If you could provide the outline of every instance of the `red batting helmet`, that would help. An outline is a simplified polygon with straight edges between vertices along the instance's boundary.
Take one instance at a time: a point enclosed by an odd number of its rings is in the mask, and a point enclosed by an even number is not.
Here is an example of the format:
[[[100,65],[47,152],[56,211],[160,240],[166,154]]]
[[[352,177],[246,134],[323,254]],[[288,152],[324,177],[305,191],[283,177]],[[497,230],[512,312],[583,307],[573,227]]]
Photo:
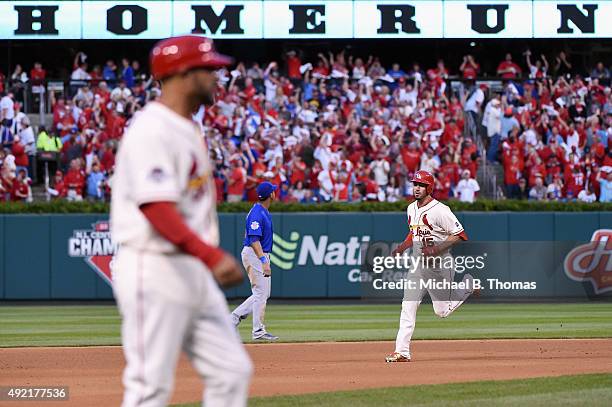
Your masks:
[[[153,48],[150,54],[150,59],[151,71],[155,79],[159,80],[173,75],[183,73],[196,68],[204,68],[217,69],[221,67],[229,65],[233,62],[232,58],[216,52],[212,39],[193,35],[185,35],[166,39],[158,42]]]
[[[411,180],[414,183],[418,183],[427,185],[427,193],[430,194],[433,192],[435,181],[433,175],[427,171],[423,170],[418,170],[413,176]]]

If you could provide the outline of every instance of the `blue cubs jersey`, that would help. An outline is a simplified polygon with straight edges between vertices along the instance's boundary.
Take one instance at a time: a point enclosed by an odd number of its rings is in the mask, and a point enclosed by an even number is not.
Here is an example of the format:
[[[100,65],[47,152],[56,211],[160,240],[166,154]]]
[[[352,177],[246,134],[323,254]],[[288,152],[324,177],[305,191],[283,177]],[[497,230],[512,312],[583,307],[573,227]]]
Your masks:
[[[257,202],[251,209],[246,218],[245,233],[245,237],[243,242],[243,246],[250,246],[255,241],[260,241],[262,248],[265,253],[270,253],[272,249],[273,239],[273,230],[272,219],[269,211]]]

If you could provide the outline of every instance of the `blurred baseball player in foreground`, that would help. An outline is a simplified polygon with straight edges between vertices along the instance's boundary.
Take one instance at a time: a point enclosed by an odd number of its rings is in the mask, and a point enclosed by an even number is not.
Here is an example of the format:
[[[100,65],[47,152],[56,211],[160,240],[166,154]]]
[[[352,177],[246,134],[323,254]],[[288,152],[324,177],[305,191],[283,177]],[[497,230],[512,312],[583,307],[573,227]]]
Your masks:
[[[415,201],[408,206],[407,212],[409,232],[405,240],[392,252],[392,256],[402,253],[409,248],[413,246],[413,256],[444,257],[450,256],[449,249],[455,244],[462,240],[468,240],[463,228],[449,207],[431,197],[435,181],[433,176],[429,172],[421,170],[415,173],[412,179],[413,184]],[[418,284],[415,289],[405,289],[400,319],[400,325],[396,340],[395,352],[386,357],[386,362],[409,362],[411,357],[409,348],[416,321],[417,310],[426,291],[428,291],[432,300],[434,311],[437,316],[444,318],[448,316],[460,306],[474,290],[472,282],[473,278],[470,274],[466,274],[463,279],[466,288],[457,290],[437,289],[429,289]],[[424,281],[434,279],[438,281],[454,281],[455,269],[442,267],[440,262],[430,262],[440,267],[419,267],[409,279]]]
[[[272,219],[268,210],[270,205],[275,198],[276,186],[269,182],[260,183],[256,190],[259,202],[253,205],[246,218],[245,235],[241,255],[243,264],[251,281],[252,295],[248,298],[232,312],[232,319],[236,326],[251,313],[253,314],[252,340],[260,340],[275,341],[279,338],[267,332],[264,324],[264,320],[266,304],[271,292],[271,276],[270,255],[273,243],[273,228]]]
[[[200,105],[213,103],[217,82],[215,69],[230,64],[232,59],[215,52],[212,40],[194,36],[184,36],[164,40],[156,44],[151,53],[151,69],[154,77],[162,82],[162,94],[159,102],[149,103],[135,118],[122,140],[117,159],[111,207],[111,225],[113,238],[120,246],[114,265],[114,291],[122,318],[122,341],[126,364],[123,377],[125,389],[123,407],[166,406],[172,393],[175,368],[181,350],[185,351],[194,366],[205,382],[204,404],[211,407],[224,406],[245,406],[252,368],[252,363],[228,317],[229,310],[224,296],[217,284],[228,287],[242,282],[242,269],[232,257],[218,248],[219,239],[218,222],[215,205],[215,189],[205,141],[197,125],[191,118]]]

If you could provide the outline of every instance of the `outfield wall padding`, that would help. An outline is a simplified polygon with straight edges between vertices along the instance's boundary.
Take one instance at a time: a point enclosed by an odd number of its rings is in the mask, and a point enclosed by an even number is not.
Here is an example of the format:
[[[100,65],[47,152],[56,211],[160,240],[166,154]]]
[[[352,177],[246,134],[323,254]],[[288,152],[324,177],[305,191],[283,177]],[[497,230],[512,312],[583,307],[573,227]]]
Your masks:
[[[405,213],[273,213],[273,221],[278,240],[275,246],[273,267],[272,298],[359,298],[361,291],[355,247],[367,240],[403,241],[407,231]],[[95,238],[107,232],[107,215],[54,215],[0,215],[0,299],[9,300],[112,299],[112,289],[98,266],[105,262],[105,252],[97,256],[75,255],[69,251],[70,239]],[[484,291],[483,296],[586,298],[612,295],[612,289],[601,288],[598,294],[590,282],[581,282],[570,279],[561,267],[567,251],[556,246],[520,245],[520,254],[514,243],[527,242],[588,242],[596,230],[612,229],[612,213],[602,212],[579,213],[523,212],[465,212],[456,214],[473,242],[497,242],[490,254],[500,261],[492,274],[501,281],[528,280],[537,282],[538,289],[531,293]],[[219,215],[222,247],[239,258],[244,234],[244,214],[224,213]],[[246,281],[240,286],[225,291],[228,298],[247,297],[250,293],[250,284]],[[99,248],[109,243],[89,241]]]

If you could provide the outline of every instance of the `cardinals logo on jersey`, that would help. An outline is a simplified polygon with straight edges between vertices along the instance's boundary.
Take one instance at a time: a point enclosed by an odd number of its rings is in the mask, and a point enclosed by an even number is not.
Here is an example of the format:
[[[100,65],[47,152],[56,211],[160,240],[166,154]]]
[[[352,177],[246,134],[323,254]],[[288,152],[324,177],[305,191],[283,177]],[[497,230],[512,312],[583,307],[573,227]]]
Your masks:
[[[193,193],[193,199],[198,200],[204,195],[207,182],[209,178],[209,174],[206,172],[199,174],[199,169],[197,157],[194,154],[192,157],[192,165],[190,170],[188,186],[189,191]]]
[[[573,280],[580,282],[590,282],[596,294],[601,294],[612,290],[612,229],[602,229],[594,232],[590,242],[575,248],[568,253],[564,261],[564,269],[567,276]]]
[[[433,228],[429,222],[427,218],[427,214],[424,214],[422,218],[423,222],[429,229],[429,230],[433,230]]]

